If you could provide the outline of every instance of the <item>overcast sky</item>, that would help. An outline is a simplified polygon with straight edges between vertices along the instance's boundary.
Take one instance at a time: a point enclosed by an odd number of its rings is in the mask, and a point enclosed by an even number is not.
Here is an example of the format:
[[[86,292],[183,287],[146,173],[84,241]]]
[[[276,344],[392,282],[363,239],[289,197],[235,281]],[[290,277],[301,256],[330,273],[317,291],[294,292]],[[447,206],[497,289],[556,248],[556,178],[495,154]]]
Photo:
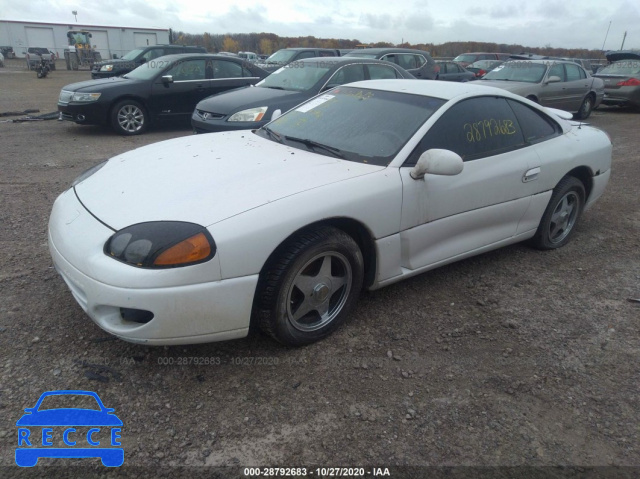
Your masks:
[[[619,49],[626,30],[625,48],[640,48],[640,0],[532,0],[527,2],[503,0],[425,0],[421,1],[357,0],[218,0],[208,1],[196,0],[185,2],[165,0],[120,0],[116,2],[33,0],[22,2],[15,0],[0,0],[0,19],[50,22],[75,23],[72,11],[77,10],[78,24],[171,28],[192,33],[235,33],[268,32],[283,36],[301,36],[312,35],[316,37],[358,39],[365,43],[381,41],[399,43],[403,40],[413,43],[441,43],[449,41],[479,41],[536,46],[601,49],[611,21],[611,26],[604,49]]]

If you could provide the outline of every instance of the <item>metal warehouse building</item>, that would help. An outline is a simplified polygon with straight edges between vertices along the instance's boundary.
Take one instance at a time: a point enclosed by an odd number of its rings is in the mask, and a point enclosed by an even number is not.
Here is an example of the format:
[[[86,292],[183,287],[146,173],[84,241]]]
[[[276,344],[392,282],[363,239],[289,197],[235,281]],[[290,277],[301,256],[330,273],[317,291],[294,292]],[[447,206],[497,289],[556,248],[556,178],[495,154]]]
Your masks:
[[[113,55],[121,56],[137,47],[158,44],[169,44],[169,30],[157,28],[144,28],[90,25],[74,23],[65,24],[6,20],[0,20],[0,45],[12,46],[17,57],[25,57],[28,47],[45,47],[56,53],[62,58],[64,49],[67,45],[67,30],[85,30],[92,33],[91,42],[100,53],[103,59],[113,58]]]

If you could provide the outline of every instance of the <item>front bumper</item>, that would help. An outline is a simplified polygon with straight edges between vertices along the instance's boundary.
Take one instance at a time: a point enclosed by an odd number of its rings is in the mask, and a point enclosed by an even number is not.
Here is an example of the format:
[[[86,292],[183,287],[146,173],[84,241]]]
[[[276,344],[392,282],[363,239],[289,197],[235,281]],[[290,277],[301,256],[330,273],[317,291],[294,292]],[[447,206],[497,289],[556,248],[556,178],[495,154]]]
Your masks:
[[[72,121],[80,124],[103,125],[108,124],[108,105],[107,105],[99,101],[85,104],[64,104],[58,103],[58,112],[59,110],[61,120]]]
[[[205,133],[231,131],[242,130],[251,130],[258,129],[267,124],[269,121],[247,122],[230,122],[226,120],[226,116],[221,119],[213,119],[203,120],[195,111],[192,115],[191,122],[193,129],[195,133]]]
[[[103,245],[114,232],[97,221],[76,198],[75,191],[71,189],[59,196],[54,205],[49,224],[49,248],[55,266],[82,308],[98,326],[107,332],[127,341],[152,345],[194,344],[239,338],[247,335],[258,275],[223,280],[219,279],[219,261],[215,256],[211,261],[197,265],[169,270],[154,270],[137,268],[115,261],[104,254]],[[122,309],[151,312],[154,318],[144,323],[124,319]]]

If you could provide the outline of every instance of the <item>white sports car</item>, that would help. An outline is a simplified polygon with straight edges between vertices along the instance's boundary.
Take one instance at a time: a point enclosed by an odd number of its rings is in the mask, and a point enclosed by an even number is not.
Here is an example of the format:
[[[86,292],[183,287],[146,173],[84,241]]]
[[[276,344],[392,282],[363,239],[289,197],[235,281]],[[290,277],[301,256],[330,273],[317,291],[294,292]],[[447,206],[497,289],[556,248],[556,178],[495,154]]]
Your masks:
[[[118,156],[82,174],[55,202],[49,224],[49,246],[55,265],[83,309],[102,329],[128,341],[153,345],[199,343],[245,337],[252,322],[281,343],[300,346],[320,339],[335,331],[354,307],[362,288],[376,289],[451,262],[523,240],[543,250],[566,245],[581,214],[601,196],[610,177],[612,144],[607,134],[591,126],[567,120],[567,113],[552,111],[503,90],[469,84],[399,80],[375,80],[338,87],[299,106],[260,129],[192,136],[153,144]]]

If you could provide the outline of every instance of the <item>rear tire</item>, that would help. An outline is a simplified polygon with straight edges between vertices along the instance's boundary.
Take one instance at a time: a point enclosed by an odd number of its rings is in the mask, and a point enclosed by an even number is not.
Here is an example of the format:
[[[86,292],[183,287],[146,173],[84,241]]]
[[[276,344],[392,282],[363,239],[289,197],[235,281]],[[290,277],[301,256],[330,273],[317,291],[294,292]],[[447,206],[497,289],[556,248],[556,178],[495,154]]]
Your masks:
[[[593,98],[591,94],[590,94],[585,97],[579,111],[575,115],[575,119],[579,120],[583,120],[587,119],[590,115],[593,109],[594,102]]]
[[[548,205],[543,215],[536,234],[529,242],[533,247],[544,250],[557,249],[568,243],[574,231],[583,209],[585,200],[585,190],[581,181],[571,176],[566,176],[556,186]]]
[[[357,302],[363,283],[363,259],[361,251],[353,238],[341,230],[327,226],[318,226],[297,234],[282,245],[278,254],[260,275],[254,306],[254,313],[261,330],[283,344],[293,346],[307,345],[324,338],[336,330],[345,320]]]

